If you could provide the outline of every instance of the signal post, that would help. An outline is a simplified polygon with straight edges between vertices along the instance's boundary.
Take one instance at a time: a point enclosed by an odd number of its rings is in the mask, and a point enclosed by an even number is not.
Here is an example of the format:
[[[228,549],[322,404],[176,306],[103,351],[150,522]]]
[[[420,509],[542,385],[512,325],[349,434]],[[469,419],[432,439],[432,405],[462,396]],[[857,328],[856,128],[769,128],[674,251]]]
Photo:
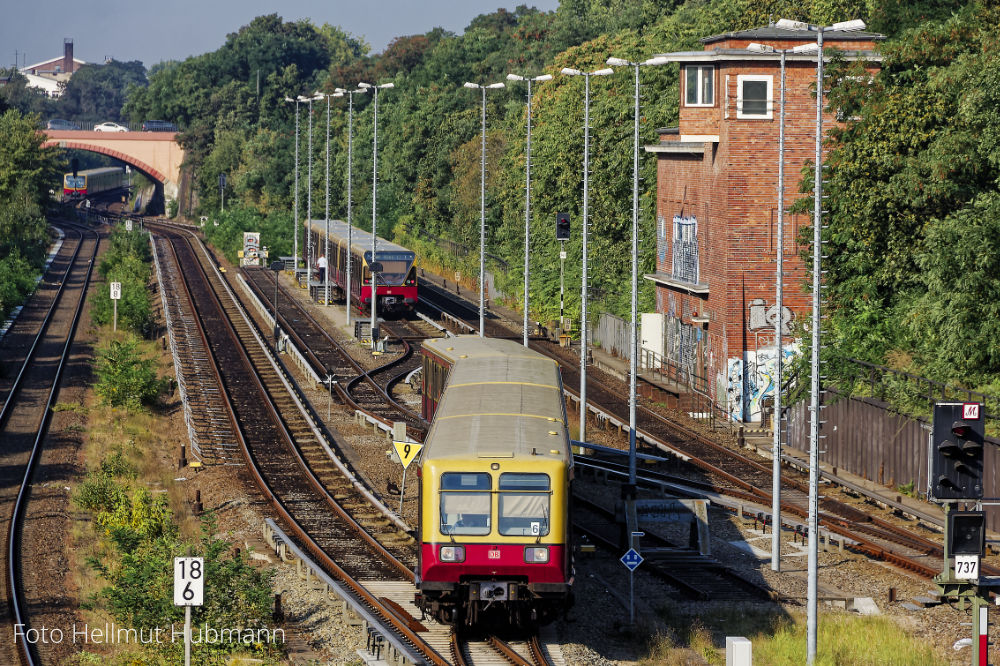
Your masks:
[[[934,407],[933,436],[929,453],[928,496],[943,505],[945,521],[943,572],[935,577],[941,596],[960,610],[972,609],[972,666],[988,665],[988,593],[991,588],[1000,587],[1000,580],[984,579],[980,574],[981,559],[985,553],[985,516],[982,509],[983,489],[983,452],[985,440],[983,404],[968,403],[937,403]],[[958,510],[958,503],[975,505],[972,510]]]

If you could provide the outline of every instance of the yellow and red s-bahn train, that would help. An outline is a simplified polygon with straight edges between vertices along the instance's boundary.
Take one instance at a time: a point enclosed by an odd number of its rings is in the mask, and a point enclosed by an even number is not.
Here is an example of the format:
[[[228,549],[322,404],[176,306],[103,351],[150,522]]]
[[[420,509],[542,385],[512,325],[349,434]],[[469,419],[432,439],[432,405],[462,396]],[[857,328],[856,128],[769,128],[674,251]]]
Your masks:
[[[346,222],[330,220],[329,225],[329,247],[331,256],[327,257],[331,284],[344,293],[350,293],[352,302],[364,311],[371,311],[371,263],[372,233],[355,227],[351,230],[350,247],[348,243],[348,226]],[[415,264],[415,255],[413,251],[379,237],[377,241],[375,261],[383,266],[377,274],[377,305],[380,312],[412,311],[418,300],[418,288]],[[317,257],[325,252],[326,220],[312,220],[312,226]],[[347,284],[347,257],[351,258],[351,284],[349,290]]]
[[[419,541],[416,605],[441,622],[471,626],[501,621],[517,627],[545,623],[564,613],[572,603],[573,566],[570,533],[570,484],[573,468],[560,373],[557,363],[512,341],[474,336],[461,336],[425,341],[422,384],[424,418],[434,419],[426,438],[420,466]]]
[[[99,193],[124,187],[126,183],[124,169],[120,167],[104,167],[78,171],[75,176],[72,172],[64,175],[63,193],[65,197],[76,197],[91,196]]]

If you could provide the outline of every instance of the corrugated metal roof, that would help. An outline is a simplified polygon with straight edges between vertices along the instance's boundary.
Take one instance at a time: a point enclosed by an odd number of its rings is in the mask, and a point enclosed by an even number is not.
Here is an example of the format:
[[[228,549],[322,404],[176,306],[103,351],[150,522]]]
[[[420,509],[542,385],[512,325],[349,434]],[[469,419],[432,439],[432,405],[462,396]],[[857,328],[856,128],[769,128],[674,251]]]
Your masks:
[[[453,364],[444,396],[439,405],[425,443],[424,462],[437,458],[480,457],[515,458],[536,456],[569,461],[569,445],[559,368],[554,361],[513,341],[473,336],[460,336],[425,342],[425,348]]]
[[[355,226],[351,234],[352,249],[359,254],[370,252],[372,245],[372,235],[370,231],[366,231]],[[337,220],[330,220],[329,225],[331,241],[342,240],[346,243],[348,235],[348,223]],[[408,248],[378,237],[377,246],[377,252],[411,252]],[[326,220],[312,220],[312,231],[321,237],[326,233]]]

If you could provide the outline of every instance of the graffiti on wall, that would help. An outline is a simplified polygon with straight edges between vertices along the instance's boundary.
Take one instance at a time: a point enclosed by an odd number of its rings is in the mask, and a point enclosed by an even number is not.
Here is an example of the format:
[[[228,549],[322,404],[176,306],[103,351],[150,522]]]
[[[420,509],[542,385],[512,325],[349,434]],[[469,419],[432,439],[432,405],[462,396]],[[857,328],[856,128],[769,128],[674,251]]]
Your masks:
[[[778,314],[778,309],[776,304],[769,307],[764,299],[756,298],[751,300],[748,306],[748,315],[747,326],[750,331],[755,331],[763,329],[774,329]],[[794,314],[788,307],[782,307],[782,335],[790,335]]]
[[[752,422],[761,420],[763,401],[774,394],[777,363],[777,350],[775,346],[746,352],[744,360],[737,358],[729,358],[727,364],[727,382],[726,391],[729,414],[734,421]],[[797,353],[798,344],[784,346],[782,350],[783,365],[787,365],[792,357]]]

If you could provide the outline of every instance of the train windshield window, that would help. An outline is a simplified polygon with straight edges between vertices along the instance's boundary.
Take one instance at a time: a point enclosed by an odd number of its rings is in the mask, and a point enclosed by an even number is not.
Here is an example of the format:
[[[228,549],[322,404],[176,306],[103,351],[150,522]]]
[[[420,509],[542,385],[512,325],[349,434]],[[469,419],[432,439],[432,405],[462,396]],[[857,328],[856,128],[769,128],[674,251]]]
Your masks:
[[[457,535],[487,535],[491,530],[490,520],[491,508],[490,492],[491,484],[490,475],[483,473],[444,473],[441,478],[440,517],[440,530],[442,534]]]
[[[500,475],[499,512],[498,521],[500,535],[525,536],[543,536],[549,534],[550,496],[551,483],[547,474],[506,473]]]
[[[382,270],[379,274],[379,283],[383,283],[389,285],[397,285],[402,284],[413,262],[413,258],[397,253],[388,256],[378,253],[379,261],[382,265]]]

